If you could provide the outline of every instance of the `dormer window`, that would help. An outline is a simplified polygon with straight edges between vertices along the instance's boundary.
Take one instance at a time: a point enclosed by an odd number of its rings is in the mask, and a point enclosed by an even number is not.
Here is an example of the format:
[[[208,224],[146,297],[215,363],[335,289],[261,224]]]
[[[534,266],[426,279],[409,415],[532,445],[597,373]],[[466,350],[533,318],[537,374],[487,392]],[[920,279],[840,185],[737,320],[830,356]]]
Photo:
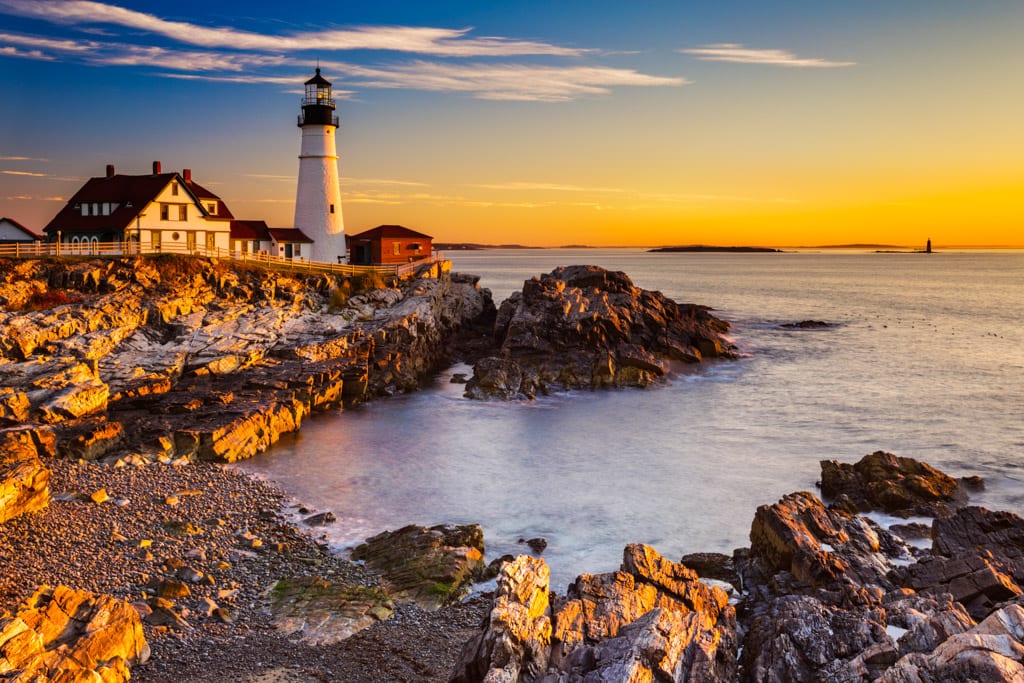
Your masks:
[[[217,210],[217,206],[215,202],[211,202],[207,204],[207,209],[210,214],[216,214]]]
[[[81,206],[81,215],[84,216],[88,216],[89,214],[89,204],[87,203],[82,203]]]

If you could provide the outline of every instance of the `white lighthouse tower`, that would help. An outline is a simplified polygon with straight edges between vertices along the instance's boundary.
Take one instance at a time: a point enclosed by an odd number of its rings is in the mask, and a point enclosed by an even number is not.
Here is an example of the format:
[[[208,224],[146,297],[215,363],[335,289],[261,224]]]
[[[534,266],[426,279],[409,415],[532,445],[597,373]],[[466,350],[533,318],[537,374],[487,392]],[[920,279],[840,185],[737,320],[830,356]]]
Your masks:
[[[294,227],[300,229],[314,242],[309,257],[312,261],[339,262],[347,260],[335,138],[339,123],[331,93],[331,83],[324,79],[317,68],[314,77],[305,82],[305,95],[297,124],[302,130],[300,160],[294,219]]]

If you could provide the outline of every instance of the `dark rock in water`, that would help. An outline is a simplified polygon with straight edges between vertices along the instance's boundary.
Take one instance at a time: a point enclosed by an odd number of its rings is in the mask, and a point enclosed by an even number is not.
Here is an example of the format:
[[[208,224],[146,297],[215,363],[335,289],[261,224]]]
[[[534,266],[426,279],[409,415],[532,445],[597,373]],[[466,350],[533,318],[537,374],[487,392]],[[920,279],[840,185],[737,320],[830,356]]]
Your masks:
[[[326,526],[337,522],[337,518],[331,511],[325,511],[327,512],[320,513],[307,517],[304,521],[305,524],[311,526]]]
[[[894,514],[934,516],[947,513],[966,502],[966,493],[956,480],[929,465],[908,457],[900,457],[877,450],[852,465],[835,461],[821,460],[821,494],[827,498],[846,497],[863,510],[880,509]]]
[[[733,562],[733,558],[727,555],[719,553],[693,553],[682,556],[680,562],[696,572],[702,578],[712,579],[727,582],[739,590],[743,588]]]
[[[533,552],[539,555],[546,549],[547,545],[546,539],[539,537],[535,538],[527,539],[520,538],[518,542],[520,543],[524,543],[530,547]]]
[[[468,381],[468,375],[465,373],[454,373],[450,379],[450,383],[455,384],[466,384]]]
[[[916,523],[898,524],[894,524],[889,527],[889,532],[903,539],[927,539],[931,537],[931,526],[926,524],[915,522]]]
[[[382,585],[396,600],[415,603],[434,609],[457,600],[467,594],[472,581],[485,571],[483,557],[484,547],[483,534],[479,524],[466,525],[441,525],[428,528],[410,525],[394,531],[386,531],[371,538],[352,551],[352,559],[363,561],[382,572]]]
[[[832,324],[823,321],[813,320],[805,320],[800,322],[788,323],[783,323],[779,325],[780,328],[787,329],[799,329],[803,330],[812,329],[819,329],[832,327]]]
[[[666,560],[648,546],[632,545],[626,547],[620,572],[580,576],[563,598],[550,599],[548,566],[540,559],[522,555],[502,569],[492,611],[483,632],[465,646],[451,682],[456,683],[486,681],[656,681],[723,682],[736,680],[738,639],[735,612],[723,590],[704,585],[689,567]]]
[[[678,304],[657,292],[636,288],[626,274],[592,266],[567,266],[525,282],[522,291],[509,297],[497,311],[494,336],[499,352],[477,362],[465,395],[474,398],[531,398],[554,391],[582,388],[647,386],[666,374],[668,361],[698,362],[706,358],[735,358],[729,341],[724,335],[730,325],[711,315],[707,307],[690,304]]]

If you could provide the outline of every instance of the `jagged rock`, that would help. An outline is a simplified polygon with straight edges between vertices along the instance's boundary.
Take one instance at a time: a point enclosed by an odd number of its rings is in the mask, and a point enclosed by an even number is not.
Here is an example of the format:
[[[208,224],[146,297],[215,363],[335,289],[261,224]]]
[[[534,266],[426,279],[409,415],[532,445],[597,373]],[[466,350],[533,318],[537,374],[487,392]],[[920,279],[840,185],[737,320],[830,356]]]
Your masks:
[[[466,645],[455,668],[451,683],[458,683],[536,681],[545,673],[549,659],[552,629],[549,605],[549,568],[543,560],[520,554],[512,561],[504,565],[499,573],[493,606],[485,630]]]
[[[0,618],[0,675],[20,681],[124,681],[130,678],[129,668],[148,659],[150,650],[145,640],[139,615],[130,603],[105,595],[99,595],[62,586],[51,588],[44,586],[39,589],[14,616],[8,614]]]
[[[894,573],[900,583],[917,591],[929,594],[951,593],[953,599],[963,604],[975,620],[983,618],[1004,601],[1024,593],[1020,585],[1015,582],[1012,573],[1013,569],[998,560],[987,550],[960,553],[952,557],[932,556],[923,558],[919,561]]]
[[[1015,514],[1005,511],[992,511],[976,506],[968,506],[947,517],[936,519],[933,523],[933,552],[948,557],[975,550],[986,550],[1011,570],[1014,580],[1024,585],[1024,519]]]
[[[951,636],[972,629],[976,624],[961,604],[953,601],[952,596],[948,594],[931,595],[909,594],[887,599],[884,605],[889,626],[907,631],[898,636],[894,635],[901,655],[916,652],[930,652]]]
[[[21,428],[0,430],[0,523],[24,514],[45,508],[49,503],[50,494],[49,483],[51,473],[38,456],[47,454],[47,445],[52,446],[52,433],[35,429]],[[42,434],[50,437],[47,442]]]
[[[66,456],[77,459],[94,460],[101,458],[124,442],[125,436],[122,423],[114,421],[108,421],[103,417],[95,419],[87,419],[61,430],[61,450]]]
[[[393,616],[394,607],[391,598],[378,588],[349,584],[334,584],[318,577],[298,577],[275,582],[266,595],[267,606],[272,616],[276,628],[288,635],[299,634],[303,640],[316,645],[322,645],[340,641],[363,629]],[[218,615],[218,618],[230,617],[230,614]]]
[[[862,510],[880,509],[895,514],[932,516],[945,513],[966,502],[966,493],[955,479],[928,465],[912,458],[900,457],[877,450],[852,465],[835,461],[821,460],[821,496],[828,498],[846,497]]]
[[[789,571],[797,580],[813,586],[833,588],[844,582],[851,582],[859,586],[869,585],[890,588],[892,584],[887,575],[894,567],[890,559],[895,556],[909,556],[909,549],[869,519],[825,507],[817,497],[807,491],[785,495],[778,503],[759,507],[751,527],[751,558],[765,562],[773,571]]]
[[[466,395],[472,398],[528,399],[540,394],[575,388],[597,388],[607,386],[645,386],[667,373],[666,361],[698,362],[704,357],[734,357],[724,336],[729,324],[712,316],[706,307],[676,303],[659,293],[636,288],[625,274],[593,266],[567,266],[524,282],[523,290],[505,300],[496,315],[494,336],[499,352],[477,362],[473,376],[467,384]]]
[[[782,681],[801,683],[824,681],[869,681],[875,678],[899,657],[893,639],[886,633],[885,610],[861,607],[850,609],[827,606],[812,596],[790,595],[775,599],[760,607],[753,618],[743,645],[742,672],[744,682]]]
[[[930,653],[912,653],[902,658],[879,678],[879,683],[964,683],[978,681],[989,683],[1018,683],[1024,679],[1024,606],[1010,605],[993,613],[974,628],[961,633],[953,634]]]
[[[738,643],[735,612],[723,590],[704,585],[688,567],[666,560],[649,546],[626,546],[621,571],[598,575],[580,575],[565,597],[549,601],[547,565],[540,559],[522,555],[501,569],[494,606],[485,630],[465,647],[452,680],[456,683],[503,681],[530,683],[554,683],[616,681],[734,681],[737,674],[736,658]]]
[[[458,599],[467,593],[472,580],[485,570],[483,534],[479,524],[466,525],[440,525],[428,528],[410,525],[394,531],[386,531],[371,538],[352,551],[352,559],[363,561],[382,572],[382,584],[390,595],[401,601],[411,601],[434,609]]]

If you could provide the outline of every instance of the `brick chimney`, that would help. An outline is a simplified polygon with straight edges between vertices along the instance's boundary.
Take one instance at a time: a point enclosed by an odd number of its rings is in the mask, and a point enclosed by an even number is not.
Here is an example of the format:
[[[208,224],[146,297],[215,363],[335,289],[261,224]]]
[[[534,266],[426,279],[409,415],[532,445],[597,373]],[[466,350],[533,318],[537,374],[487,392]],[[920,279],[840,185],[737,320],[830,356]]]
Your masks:
[[[109,178],[113,178],[114,176],[114,165],[112,164],[107,164],[107,177]]]
[[[152,167],[153,169],[153,174],[156,175],[161,173],[161,162],[157,160],[158,161],[153,161]]]
[[[191,183],[192,181],[191,169],[185,168],[182,173],[184,181],[187,183]]]

